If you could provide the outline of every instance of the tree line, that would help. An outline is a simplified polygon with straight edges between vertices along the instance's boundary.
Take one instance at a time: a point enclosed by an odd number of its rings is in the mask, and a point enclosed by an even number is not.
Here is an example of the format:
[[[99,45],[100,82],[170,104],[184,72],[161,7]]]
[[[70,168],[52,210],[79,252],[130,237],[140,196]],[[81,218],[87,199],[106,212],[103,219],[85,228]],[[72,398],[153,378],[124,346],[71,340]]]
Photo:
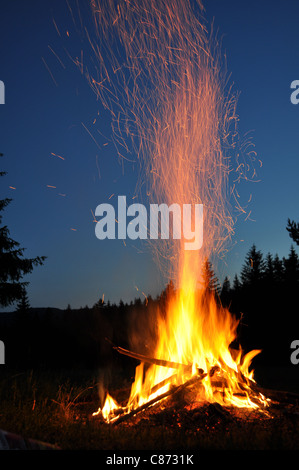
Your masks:
[[[240,320],[239,336],[241,344],[248,348],[263,349],[263,356],[274,363],[285,363],[289,361],[290,345],[295,338],[299,328],[298,296],[299,280],[299,258],[293,245],[291,245],[288,256],[282,258],[275,254],[268,253],[264,256],[254,243],[248,252],[239,275],[236,274],[232,282],[226,277],[221,288],[220,297],[222,304],[230,309]]]

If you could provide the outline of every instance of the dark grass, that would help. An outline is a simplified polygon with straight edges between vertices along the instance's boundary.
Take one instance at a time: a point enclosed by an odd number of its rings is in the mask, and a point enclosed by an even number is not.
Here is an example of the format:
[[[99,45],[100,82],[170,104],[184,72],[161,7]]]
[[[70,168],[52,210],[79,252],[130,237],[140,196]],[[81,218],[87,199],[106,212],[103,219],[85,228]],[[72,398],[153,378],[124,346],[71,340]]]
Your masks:
[[[107,425],[91,414],[98,409],[100,402],[98,390],[99,373],[94,371],[10,371],[4,368],[0,376],[0,429],[18,434],[27,439],[35,439],[54,445],[63,450],[111,450],[115,451],[130,450],[174,451],[181,449],[193,451],[200,450],[299,450],[299,416],[297,407],[276,410],[272,419],[265,419],[261,416],[253,418],[249,415],[241,418],[207,405],[193,413],[187,413],[173,407],[148,419],[142,417],[131,423],[125,423],[115,426]],[[267,386],[271,385],[271,378],[276,377],[277,381],[283,376],[268,370],[268,376],[265,380]],[[115,379],[115,387],[124,386],[124,377],[120,374]],[[294,369],[289,378],[289,389],[294,383]],[[287,389],[288,382],[284,381],[281,388]],[[126,380],[125,386],[130,385],[130,381]]]

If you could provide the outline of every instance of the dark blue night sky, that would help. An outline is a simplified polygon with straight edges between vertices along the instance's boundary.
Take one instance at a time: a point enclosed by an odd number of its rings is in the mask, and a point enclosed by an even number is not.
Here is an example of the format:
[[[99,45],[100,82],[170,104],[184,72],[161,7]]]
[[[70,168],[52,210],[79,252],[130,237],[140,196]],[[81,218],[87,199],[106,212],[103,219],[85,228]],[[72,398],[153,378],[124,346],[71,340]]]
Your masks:
[[[25,255],[31,257],[44,255],[48,257],[43,267],[36,268],[26,279],[30,282],[28,294],[32,307],[66,307],[68,303],[74,308],[93,304],[103,295],[112,302],[129,301],[143,293],[155,295],[161,290],[162,281],[147,245],[132,241],[98,240],[95,235],[92,212],[102,202],[115,202],[117,194],[133,198],[138,177],[138,164],[119,162],[110,137],[109,117],[71,58],[83,54],[84,64],[92,61],[83,28],[87,27],[90,34],[94,34],[88,0],[1,0],[0,33],[0,78],[5,84],[5,105],[0,106],[1,152],[5,154],[0,167],[8,173],[1,181],[1,198],[10,197],[14,199],[4,212],[4,223],[8,225],[12,237],[26,248]],[[241,135],[249,132],[262,165],[257,167],[259,182],[245,185],[244,191],[252,195],[249,212],[237,220],[231,249],[224,262],[219,262],[218,273],[221,280],[226,273],[232,278],[240,269],[246,254],[253,243],[265,254],[269,253],[287,256],[292,242],[285,228],[288,218],[299,220],[299,107],[291,103],[291,82],[299,78],[299,54],[298,1],[242,0],[208,0],[204,2],[206,19],[219,31],[234,87],[240,94],[237,111],[240,118],[239,128]]]

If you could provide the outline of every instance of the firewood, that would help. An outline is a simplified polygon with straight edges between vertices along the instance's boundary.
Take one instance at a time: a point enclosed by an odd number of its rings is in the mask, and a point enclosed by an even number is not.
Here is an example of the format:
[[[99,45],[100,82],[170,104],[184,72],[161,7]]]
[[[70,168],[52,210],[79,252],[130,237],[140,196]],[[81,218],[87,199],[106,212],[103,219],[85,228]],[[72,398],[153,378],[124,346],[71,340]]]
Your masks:
[[[155,393],[161,388],[170,383],[174,382],[175,380],[178,376],[179,375],[175,374],[163,380],[151,388],[150,389],[148,393],[148,396],[150,396]]]
[[[125,355],[132,358],[139,360],[142,362],[173,369],[180,369],[187,373],[192,373],[192,365],[188,365],[170,361],[150,357],[139,354],[125,349],[118,346],[114,346],[114,349],[121,354]],[[202,369],[198,369],[199,374],[200,373],[204,373]]]
[[[245,384],[250,387],[254,389],[256,388],[256,384],[251,380],[245,377],[240,371],[237,372],[233,369],[226,365],[228,364],[223,363],[223,367],[216,365],[212,366],[208,372],[208,376],[212,378],[212,384],[216,386],[227,387],[227,382],[225,378],[225,374],[229,373],[237,377],[239,386],[242,390],[246,390]],[[138,360],[142,362],[154,365],[161,366],[173,369],[181,369],[183,372],[192,375],[192,365],[183,364],[171,361],[149,357],[138,353],[133,352],[118,346],[113,345],[113,348],[119,353]],[[204,373],[203,369],[198,368],[197,371],[199,375]],[[216,373],[219,377],[218,380],[214,378]],[[221,379],[218,374],[222,372],[222,377]]]
[[[113,424],[118,424],[122,422],[131,418],[131,417],[157,403],[165,398],[166,398],[180,392],[185,388],[194,384],[201,381],[208,374],[201,374],[192,377],[191,379],[180,385],[171,388],[166,392],[154,398],[148,402],[133,410],[127,413],[125,412],[123,415],[111,422]]]

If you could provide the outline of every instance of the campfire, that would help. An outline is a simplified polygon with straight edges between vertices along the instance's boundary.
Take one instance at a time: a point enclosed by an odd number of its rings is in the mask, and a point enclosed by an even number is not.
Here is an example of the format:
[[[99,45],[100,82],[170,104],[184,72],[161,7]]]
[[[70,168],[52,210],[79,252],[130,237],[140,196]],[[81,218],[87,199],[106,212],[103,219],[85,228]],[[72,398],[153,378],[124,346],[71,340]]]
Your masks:
[[[214,296],[208,293],[199,293],[191,299],[182,293],[178,293],[170,302],[168,309],[173,313],[165,318],[161,317],[158,322],[159,342],[153,357],[140,354],[115,345],[112,346],[118,353],[137,360],[140,364],[136,367],[135,380],[131,388],[129,399],[125,405],[119,404],[107,393],[104,405],[93,416],[101,415],[104,420],[109,423],[119,423],[156,404],[160,403],[168,397],[176,395],[185,390],[189,391],[192,406],[198,406],[207,402],[221,405],[264,410],[268,407],[270,400],[266,398],[254,380],[253,371],[249,371],[252,359],[260,352],[255,350],[243,355],[241,348],[235,350],[229,346],[235,338],[238,323],[232,316],[228,310],[220,306]]]
[[[166,314],[157,311],[155,321],[156,345],[148,355],[124,349],[119,345],[114,346],[117,352],[139,361],[127,404],[117,403],[108,392],[105,402],[95,415],[101,415],[108,423],[118,423],[184,390],[192,391],[192,404],[215,403],[241,408],[266,409],[268,402],[257,386],[251,366],[252,360],[260,352],[255,350],[244,354],[241,347],[232,347],[237,338],[238,321],[203,285],[203,261],[223,254],[233,233],[234,220],[232,209],[244,214],[237,188],[240,182],[254,177],[254,153],[248,143],[241,142],[237,130],[236,99],[227,83],[217,41],[212,38],[201,15],[203,9],[200,2],[151,0],[118,2],[93,0],[92,4],[100,42],[92,47],[100,64],[96,74],[102,79],[88,78],[93,89],[106,108],[111,110],[112,126],[120,159],[126,159],[124,152],[130,153],[128,139],[133,143],[131,154],[137,155],[142,170],[140,188],[145,184],[147,197],[153,203],[170,205],[203,204],[203,247],[197,251],[185,250],[185,239],[175,239],[170,235],[168,239],[151,240],[151,246],[159,267],[176,285],[175,293],[168,303]],[[172,233],[184,233],[181,227],[173,227]],[[113,49],[114,39],[118,47]],[[104,43],[106,50],[100,50]],[[116,51],[121,51],[117,58]]]

